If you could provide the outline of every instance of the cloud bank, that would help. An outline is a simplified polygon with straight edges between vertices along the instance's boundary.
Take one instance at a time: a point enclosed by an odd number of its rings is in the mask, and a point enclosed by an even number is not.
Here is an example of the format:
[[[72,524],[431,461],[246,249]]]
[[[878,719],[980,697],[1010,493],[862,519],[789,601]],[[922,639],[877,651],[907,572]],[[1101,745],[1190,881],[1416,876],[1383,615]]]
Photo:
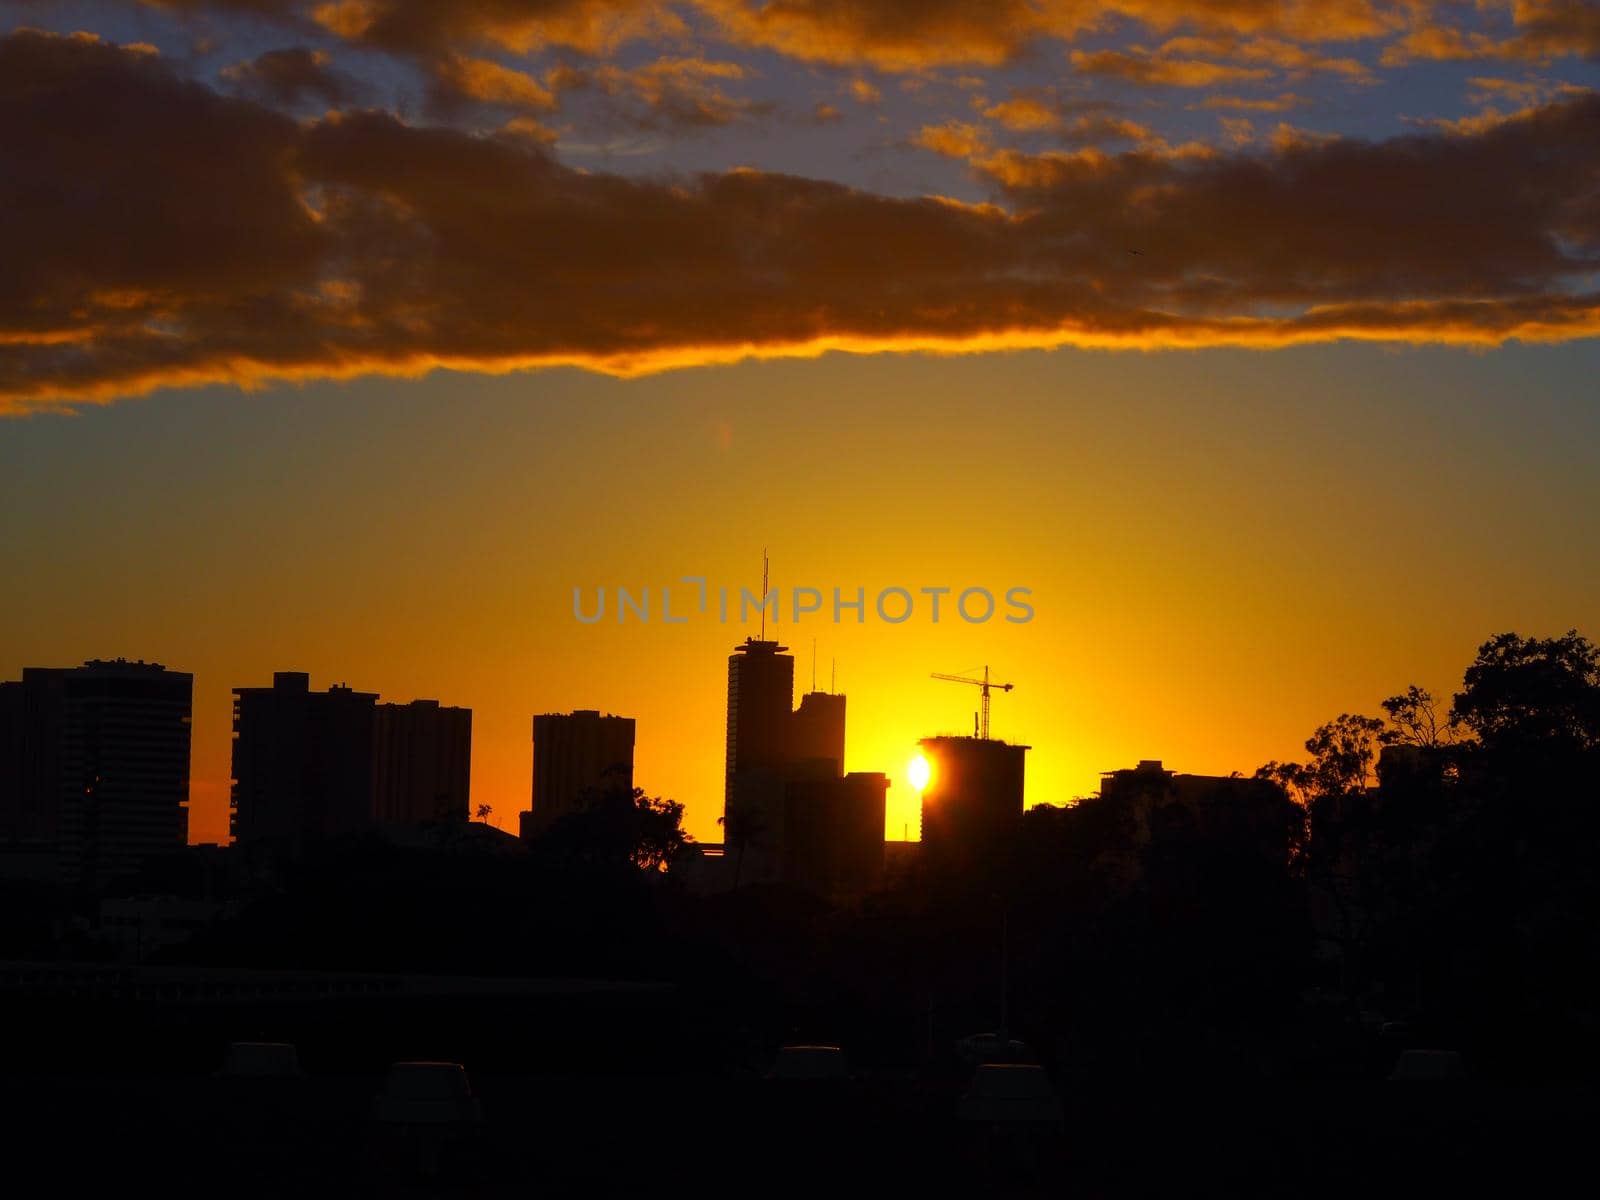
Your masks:
[[[20,30],[0,43],[0,301],[0,406],[11,412],[66,402],[103,401],[165,386],[416,373],[443,366],[495,371],[567,363],[620,375],[753,356],[808,355],[829,349],[969,351],[1028,346],[1276,346],[1341,339],[1493,345],[1509,339],[1560,340],[1600,334],[1600,95],[1566,92],[1471,128],[1431,128],[1387,141],[1281,139],[1235,151],[1147,144],[1114,156],[1091,148],[1039,152],[963,150],[993,190],[994,204],[888,197],[808,178],[743,170],[689,177],[627,178],[565,167],[539,138],[410,124],[384,111],[344,111],[299,120],[261,102],[261,89],[313,93],[326,84],[314,59],[260,61],[225,91],[186,79],[150,49]],[[1356,4],[1315,9],[1361,17]]]

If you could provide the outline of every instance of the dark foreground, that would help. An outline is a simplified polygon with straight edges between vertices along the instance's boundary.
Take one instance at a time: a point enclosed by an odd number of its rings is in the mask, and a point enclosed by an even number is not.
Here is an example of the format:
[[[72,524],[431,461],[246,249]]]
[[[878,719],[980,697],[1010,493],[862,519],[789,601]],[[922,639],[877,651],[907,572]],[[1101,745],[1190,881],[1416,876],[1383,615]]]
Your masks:
[[[62,1195],[111,1188],[169,1194],[222,1191],[230,1195],[550,1195],[666,1190],[667,1194],[790,1194],[888,1188],[943,1194],[982,1193],[1100,1196],[1232,1193],[1271,1195],[1474,1194],[1501,1188],[1540,1195],[1562,1178],[1584,1178],[1588,1124],[1600,1095],[1590,1087],[1524,1088],[1478,1084],[1343,1082],[1214,1087],[1192,1079],[1083,1095],[1061,1080],[1069,1117],[1062,1133],[1000,1138],[957,1121],[960,1081],[870,1077],[845,1084],[784,1084],[756,1078],[499,1075],[479,1070],[473,1078],[486,1117],[481,1130],[447,1140],[431,1169],[406,1135],[384,1134],[370,1119],[379,1077],[231,1080],[204,1077],[6,1076],[0,1086],[10,1170]]]

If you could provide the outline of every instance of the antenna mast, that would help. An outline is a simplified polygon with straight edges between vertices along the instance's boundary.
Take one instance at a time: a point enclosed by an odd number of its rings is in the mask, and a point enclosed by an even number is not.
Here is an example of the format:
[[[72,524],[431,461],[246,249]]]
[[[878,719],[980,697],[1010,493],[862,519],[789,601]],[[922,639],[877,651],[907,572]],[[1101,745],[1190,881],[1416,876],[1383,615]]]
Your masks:
[[[769,587],[769,577],[767,549],[763,548],[763,574],[762,583],[760,640],[765,641],[765,631],[766,603]]]

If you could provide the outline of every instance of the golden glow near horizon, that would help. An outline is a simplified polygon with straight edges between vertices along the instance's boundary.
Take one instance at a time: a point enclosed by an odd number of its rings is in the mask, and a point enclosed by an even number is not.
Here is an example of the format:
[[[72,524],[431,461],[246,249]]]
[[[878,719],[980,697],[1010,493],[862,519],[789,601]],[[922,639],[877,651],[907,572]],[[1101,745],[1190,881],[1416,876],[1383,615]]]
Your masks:
[[[0,594],[4,673],[124,654],[195,673],[192,838],[226,838],[231,687],[268,685],[275,670],[307,670],[318,689],[340,680],[398,702],[423,697],[473,709],[472,799],[509,833],[529,801],[532,715],[590,707],[637,719],[636,783],[684,805],[690,834],[720,842],[728,653],[758,625],[697,614],[686,624],[574,620],[572,588],[658,587],[687,575],[758,590],[763,546],[770,547],[774,588],[904,588],[985,586],[997,595],[996,617],[980,625],[919,609],[906,623],[782,617],[767,631],[794,648],[801,679],[816,637],[819,681],[848,696],[846,770],[890,772],[886,834],[916,836],[921,804],[906,769],[921,737],[970,733],[978,697],[928,676],[953,664],[987,663],[1016,689],[993,702],[993,737],[1028,745],[1026,802],[1057,804],[1094,791],[1100,772],[1159,757],[1178,770],[1225,774],[1296,755],[1313,727],[1340,712],[1367,711],[1413,681],[1448,696],[1481,640],[1505,629],[1541,635],[1590,624],[1600,602],[1593,453],[1600,413],[1578,403],[1600,348],[1400,355],[1353,347],[1265,356],[1223,352],[1139,358],[1032,352],[992,359],[836,358],[719,368],[623,383],[577,374],[323,385],[250,396],[165,393],[138,404],[0,426],[6,560],[27,565]],[[1032,588],[1033,620],[1006,624],[1005,589]]]
[[[1298,755],[1315,726],[1419,683],[1447,697],[1485,637],[1591,629],[1600,606],[1599,305],[1594,288],[1594,129],[1600,126],[1600,58],[1592,25],[1547,21],[1549,5],[1280,5],[1140,0],[1083,45],[1088,7],[1070,4],[708,4],[599,5],[633,16],[601,31],[588,6],[479,4],[380,31],[352,1],[297,58],[303,25],[261,23],[307,5],[143,4],[133,45],[124,20],[86,31],[81,6],[36,6],[41,29],[0,30],[0,118],[17,195],[74,197],[20,211],[0,285],[0,674],[124,655],[194,673],[191,838],[227,838],[231,688],[268,685],[276,671],[473,709],[472,801],[508,832],[529,804],[532,715],[591,708],[635,718],[637,785],[682,804],[693,837],[721,841],[728,654],[758,621],[575,621],[572,589],[657,588],[687,576],[756,589],[767,546],[775,588],[909,589],[917,605],[906,619],[782,615],[766,628],[848,697],[845,770],[891,773],[885,830],[895,839],[919,827],[919,789],[906,757],[929,735],[971,733],[978,698],[928,676],[979,662],[1016,687],[992,708],[993,737],[1027,745],[1026,803],[1062,803],[1094,791],[1102,772],[1157,757],[1179,770],[1223,774]],[[997,606],[986,624],[928,611],[924,588],[988,588]],[[1028,588],[1032,620],[1010,624],[1009,589]]]

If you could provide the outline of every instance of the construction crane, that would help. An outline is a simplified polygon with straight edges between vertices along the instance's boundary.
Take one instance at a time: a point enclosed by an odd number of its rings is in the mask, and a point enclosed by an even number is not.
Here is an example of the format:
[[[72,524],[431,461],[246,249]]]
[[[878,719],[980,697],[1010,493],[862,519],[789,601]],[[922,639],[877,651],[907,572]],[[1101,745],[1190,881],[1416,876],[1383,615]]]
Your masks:
[[[989,718],[991,689],[997,689],[1004,692],[1012,691],[1014,684],[991,682],[989,675],[989,668],[985,665],[982,679],[950,674],[932,673],[932,679],[978,686],[981,691],[981,720],[977,736],[984,740],[990,740],[990,722]]]

